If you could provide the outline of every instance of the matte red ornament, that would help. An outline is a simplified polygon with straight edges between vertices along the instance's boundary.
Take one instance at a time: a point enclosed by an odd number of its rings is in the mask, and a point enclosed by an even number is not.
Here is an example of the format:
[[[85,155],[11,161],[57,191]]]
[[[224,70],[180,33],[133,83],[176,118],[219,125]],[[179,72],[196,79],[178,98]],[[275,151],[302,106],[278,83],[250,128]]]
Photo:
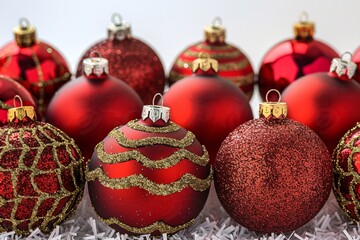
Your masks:
[[[254,72],[250,62],[246,56],[241,50],[229,43],[225,42],[225,29],[221,24],[221,18],[215,18],[213,24],[205,28],[205,40],[194,44],[188,47],[178,55],[171,69],[169,76],[169,84],[171,85],[184,78],[192,75],[192,62],[197,59],[200,53],[203,52],[207,53],[212,58],[217,59],[219,66],[219,76],[232,82],[238,87],[243,90],[250,101],[254,88]]]
[[[360,66],[360,46],[355,52],[353,55],[352,59],[357,65],[357,69],[355,74],[353,78],[359,83],[360,83],[360,70],[359,72]]]
[[[276,89],[281,92],[288,86],[294,82],[299,78],[305,75],[318,72],[327,72],[333,58],[339,57],[338,53],[325,43],[313,38],[314,30],[314,23],[308,21],[308,17],[305,13],[300,17],[306,19],[301,19],[298,23],[294,25],[295,38],[285,40],[277,44],[267,52],[262,61],[259,72],[258,79],[259,88],[262,99],[265,100],[266,93],[271,89]],[[276,99],[277,95],[270,95],[269,100]]]
[[[7,44],[0,49],[0,74],[8,76],[22,84],[35,98],[37,102],[40,114],[44,116],[46,112],[48,104],[56,91],[66,82],[72,77],[68,66],[62,55],[52,46],[36,38],[35,27],[32,26],[27,19],[21,18],[18,25],[14,30],[15,40]]]
[[[286,104],[282,102],[267,102],[260,105],[260,119],[251,120],[241,125],[229,134],[221,146],[214,166],[215,172],[214,178],[215,186],[219,199],[227,213],[237,222],[251,230],[266,233],[284,233],[292,231],[307,223],[316,215],[327,201],[332,186],[332,163],[330,155],[321,139],[308,127],[298,122],[286,118]]]
[[[142,102],[140,98],[133,89],[130,88],[127,84],[120,80],[108,75],[108,62],[105,58],[97,57],[93,57],[83,60],[83,75],[71,81],[65,85],[59,90],[50,103],[46,117],[47,121],[61,129],[74,139],[80,148],[84,156],[86,161],[91,158],[95,146],[99,142],[116,126],[125,124],[130,120],[140,116],[141,112]]]
[[[37,228],[46,233],[51,231],[69,217],[75,210],[83,195],[85,180],[83,158],[75,142],[59,129],[47,123],[37,122],[34,108],[29,105],[8,109],[8,124],[0,128],[0,195],[1,199],[0,214],[0,232],[14,231],[18,234],[28,234]]]
[[[360,84],[351,79],[355,71],[357,65],[352,62],[344,59],[344,54],[341,60],[339,57],[334,59],[329,73],[318,73],[305,76],[301,78],[291,85],[284,91],[283,96],[284,101],[289,105],[289,118],[300,122],[312,128],[323,140],[327,146],[331,154],[342,136],[353,126],[360,120],[360,112],[354,109],[360,109]]]
[[[150,104],[154,95],[159,92],[163,93],[165,84],[165,75],[163,66],[160,58],[152,48],[147,44],[131,35],[131,28],[129,23],[123,23],[120,15],[115,13],[112,17],[112,23],[108,29],[108,38],[100,41],[94,44],[88,48],[79,61],[77,69],[77,76],[82,75],[82,61],[86,58],[88,58],[91,52],[96,51],[100,53],[104,58],[108,59],[110,68],[110,75],[123,80],[137,92],[145,104]]]
[[[185,78],[170,87],[169,91],[164,95],[164,105],[170,107],[173,111],[172,118],[174,122],[193,132],[202,144],[204,144],[209,152],[212,164],[215,159],[217,152],[222,142],[231,131],[241,124],[253,118],[251,108],[245,95],[242,91],[229,81],[222,78],[217,75],[217,60],[203,57],[194,61],[193,66],[194,75]]]
[[[32,106],[36,109],[37,109],[36,104],[32,96],[31,95],[22,85],[15,81],[7,77],[3,76],[0,75],[0,126],[3,126],[7,121],[7,113],[10,108],[14,107],[15,103],[20,104],[15,100],[14,102],[14,98],[17,94],[21,98],[24,106]]]
[[[143,109],[142,120],[132,120],[123,126],[117,127],[110,132],[106,138],[97,145],[91,160],[88,164],[87,176],[90,199],[93,206],[100,219],[121,233],[125,233],[133,235],[144,234],[160,235],[164,233],[171,234],[192,225],[205,204],[212,180],[212,170],[209,163],[209,157],[205,147],[201,145],[192,133],[170,121],[169,117],[170,113],[170,108],[154,105],[146,105]]]

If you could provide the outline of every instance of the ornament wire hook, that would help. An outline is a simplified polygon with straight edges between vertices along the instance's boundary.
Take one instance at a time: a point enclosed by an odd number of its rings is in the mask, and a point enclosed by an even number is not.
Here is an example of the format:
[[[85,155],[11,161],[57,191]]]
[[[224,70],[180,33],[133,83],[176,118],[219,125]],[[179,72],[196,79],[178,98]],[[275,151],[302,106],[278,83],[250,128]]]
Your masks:
[[[99,62],[100,60],[100,58],[102,58],[101,54],[97,51],[92,51],[89,56],[90,56],[92,62]]]
[[[217,16],[213,19],[212,23],[213,27],[217,27],[222,26],[222,19],[218,16]]]
[[[160,93],[156,93],[153,98],[152,105],[155,105],[155,101],[157,96],[159,96],[161,101],[161,106],[163,106],[164,100],[163,95]]]
[[[15,108],[16,106],[17,101],[16,101],[17,99],[20,103],[20,107],[23,107],[23,103],[22,99],[19,95],[15,95],[13,100],[13,104]]]
[[[26,29],[31,25],[29,20],[27,18],[23,17],[22,16],[19,20],[19,25],[22,29]]]
[[[210,57],[208,53],[204,52],[200,52],[198,56],[198,58],[205,59],[209,59]]]
[[[299,19],[299,20],[301,23],[305,23],[309,22],[309,16],[307,12],[305,11],[304,11],[300,14]]]
[[[266,102],[269,102],[268,97],[268,95],[272,92],[276,92],[278,95],[278,99],[277,103],[280,103],[281,101],[281,93],[276,89],[270,89],[267,93],[265,99],[266,97]]]
[[[116,26],[118,26],[122,25],[123,21],[122,16],[118,13],[114,13],[113,15],[112,13],[111,20]]]
[[[341,56],[341,60],[347,63],[350,63],[352,59],[352,54],[349,52],[348,51],[344,52]],[[346,60],[345,57],[348,56],[350,57]]]

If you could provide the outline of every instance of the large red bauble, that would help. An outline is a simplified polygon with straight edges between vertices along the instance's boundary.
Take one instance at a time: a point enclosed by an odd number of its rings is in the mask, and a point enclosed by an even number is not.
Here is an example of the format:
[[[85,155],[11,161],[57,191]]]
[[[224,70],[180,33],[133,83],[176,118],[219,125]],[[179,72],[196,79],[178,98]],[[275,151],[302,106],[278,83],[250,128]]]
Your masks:
[[[46,233],[51,231],[69,217],[75,210],[82,197],[85,182],[83,158],[75,142],[59,129],[49,124],[35,121],[35,112],[33,108],[28,106],[9,109],[9,123],[0,128],[0,186],[1,205],[0,210],[0,231],[14,231],[18,234],[26,234],[37,228]]]
[[[251,230],[266,233],[284,233],[295,230],[310,221],[320,210],[326,202],[331,191],[332,179],[332,161],[326,147],[320,138],[310,128],[290,119],[270,119],[261,118],[244,123],[230,133],[221,146],[214,165],[215,171],[214,180],[216,189],[219,199],[227,213],[239,223]]]
[[[121,79],[125,82],[137,92],[145,104],[150,104],[153,96],[157,93],[164,91],[165,81],[165,72],[161,60],[154,50],[149,45],[138,39],[130,35],[130,26],[121,22],[118,23],[113,20],[113,26],[109,30],[109,37],[94,44],[85,51],[78,64],[76,76],[80,76],[82,73],[82,61],[89,56],[91,52],[96,51],[100,53],[104,58],[108,59],[110,68],[110,74],[115,77]]]
[[[14,107],[14,98],[17,94],[22,100],[22,102],[24,106],[32,106],[36,109],[36,105],[34,100],[30,93],[20,84],[11,79],[4,76],[0,76],[0,126],[4,125],[7,121],[7,115],[8,109]],[[20,103],[15,101],[18,107]]]
[[[56,91],[66,82],[72,77],[68,66],[62,55],[51,45],[35,38],[35,30],[32,26],[28,25],[25,30],[20,27],[20,32],[14,32],[17,38],[20,34],[23,38],[25,34],[32,34],[33,39],[29,44],[22,42],[18,38],[14,41],[10,42],[0,49],[0,74],[8,76],[22,84],[25,88],[31,92],[37,101],[40,115],[45,115],[48,104]],[[17,28],[15,31],[19,31]]]
[[[142,120],[134,120],[121,127],[114,128],[102,142],[98,144],[91,160],[88,164],[87,178],[90,198],[93,206],[100,219],[121,233],[159,235],[163,233],[174,233],[191,225],[202,209],[206,201],[212,179],[212,172],[209,162],[209,157],[205,148],[199,142],[192,133],[170,121],[166,122],[161,119],[153,121],[148,118]]]
[[[47,121],[61,129],[74,139],[80,148],[84,156],[86,161],[91,157],[95,145],[99,142],[116,126],[124,124],[130,120],[140,116],[141,112],[142,102],[139,96],[127,84],[122,81],[104,73],[100,76],[93,74],[87,76],[85,74],[67,83],[59,90],[50,103],[46,117]]]
[[[339,204],[345,213],[351,218],[356,221],[360,221],[360,174],[360,121],[358,124],[347,132],[340,141],[335,150],[333,154],[334,168],[334,189],[335,195]]]
[[[178,55],[171,69],[169,76],[169,83],[170,85],[188,76],[192,76],[192,62],[199,57],[199,54],[203,52],[209,54],[210,57],[216,59],[219,64],[219,76],[232,82],[238,87],[244,91],[244,92],[250,101],[254,88],[254,72],[250,62],[244,53],[236,47],[230,44],[225,42],[225,30],[222,26],[216,25],[205,27],[205,40],[194,44],[188,47]]]
[[[355,52],[352,57],[352,61],[354,61],[357,65],[357,70],[354,76],[354,78],[359,84],[360,82],[360,69],[359,71],[360,67],[360,46]]]
[[[259,88],[262,99],[265,100],[266,93],[271,89],[276,89],[281,92],[296,80],[305,75],[318,72],[327,72],[330,66],[332,59],[339,56],[337,52],[324,42],[312,38],[313,24],[305,22],[294,26],[303,30],[310,31],[306,37],[302,36],[298,36],[292,39],[285,40],[277,44],[267,52],[262,61],[259,72],[258,79]],[[270,94],[269,99],[273,100],[276,96]]]

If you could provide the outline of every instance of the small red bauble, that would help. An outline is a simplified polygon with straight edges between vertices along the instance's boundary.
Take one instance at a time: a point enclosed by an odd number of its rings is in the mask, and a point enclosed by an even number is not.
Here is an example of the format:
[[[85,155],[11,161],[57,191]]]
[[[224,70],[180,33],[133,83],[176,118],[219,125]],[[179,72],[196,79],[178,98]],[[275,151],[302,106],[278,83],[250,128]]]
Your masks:
[[[360,109],[360,84],[351,79],[357,66],[353,62],[338,58],[334,58],[333,62],[329,73],[317,73],[302,77],[291,85],[284,91],[283,96],[284,101],[289,105],[289,111],[288,116],[292,119],[300,122],[312,128],[323,140],[331,153],[332,153],[338,142],[345,133],[360,120],[360,111],[353,109]]]
[[[100,57],[94,57],[83,60],[83,75],[69,82],[60,89],[49,104],[48,112],[46,116],[47,121],[61,129],[74,139],[80,148],[84,156],[86,161],[91,158],[95,145],[99,142],[116,126],[124,124],[130,120],[140,116],[141,112],[142,102],[140,98],[133,89],[130,88],[127,84],[120,80],[108,75],[108,61]]]
[[[82,197],[85,183],[83,161],[81,153],[74,141],[60,130],[49,124],[36,121],[36,114],[33,107],[29,106],[8,109],[8,124],[0,128],[0,186],[1,205],[0,210],[0,231],[14,231],[18,234],[26,234],[37,228],[46,233],[50,231],[69,217],[75,210]]]
[[[48,44],[40,40],[36,39],[35,27],[31,26],[27,19],[21,19],[18,27],[14,28],[15,40],[9,43],[0,49],[0,74],[6,75],[22,84],[25,88],[31,92],[37,101],[40,115],[45,115],[47,106],[54,94],[66,81],[70,80],[71,76],[68,66],[65,60],[55,48]]]
[[[169,91],[164,95],[164,104],[174,110],[172,117],[173,121],[194,133],[201,143],[205,145],[210,155],[211,162],[214,162],[218,150],[222,142],[231,131],[241,124],[253,118],[251,108],[245,95],[242,91],[229,81],[217,76],[217,60],[203,57],[194,61],[193,65],[194,75],[183,79],[170,87]]]
[[[357,69],[355,74],[353,78],[359,83],[360,83],[360,46],[355,52],[353,55],[352,59],[357,65]]]
[[[30,93],[20,84],[9,78],[0,75],[0,126],[3,126],[7,121],[7,113],[10,108],[14,107],[15,102],[17,104],[15,100],[14,102],[14,98],[17,94],[22,100],[22,102],[24,106],[32,106],[36,109],[36,105],[34,100]]]
[[[330,155],[321,139],[311,129],[300,123],[286,118],[286,104],[270,102],[261,104],[260,111],[260,119],[252,120],[241,125],[229,134],[221,146],[214,167],[215,171],[214,180],[218,196],[224,208],[234,220],[251,230],[266,233],[284,233],[295,230],[310,221],[320,210],[326,202],[331,191],[332,179],[332,163]]]
[[[97,145],[93,156],[88,165],[87,178],[90,198],[93,206],[100,219],[121,233],[159,235],[165,233],[174,233],[191,225],[202,209],[206,201],[212,179],[212,172],[209,162],[209,157],[205,147],[201,145],[192,133],[177,125],[169,120],[170,109],[165,107],[150,105],[146,105],[143,109],[142,120],[134,120],[121,127],[114,128],[105,139]]]
[[[295,38],[286,40],[279,43],[269,50],[263,59],[260,68],[258,78],[259,89],[263,101],[267,92],[271,89],[276,89],[281,92],[296,80],[305,75],[318,72],[325,72],[329,69],[332,59],[338,57],[338,53],[326,44],[313,38],[314,30],[314,24],[305,19],[294,25]],[[276,99],[277,95],[270,95],[269,99]]]
[[[360,221],[360,151],[360,121],[358,124],[346,133],[340,141],[338,145],[333,154],[334,168],[334,176],[335,180],[334,189],[335,195],[340,205],[343,210],[348,216],[354,220]]]
[[[169,76],[169,83],[172,84],[185,77],[192,75],[192,62],[198,58],[199,53],[206,52],[212,58],[217,59],[219,66],[219,76],[232,82],[238,87],[242,89],[250,101],[254,88],[254,72],[250,62],[243,52],[236,47],[230,44],[225,42],[225,28],[219,24],[220,19],[216,18],[211,26],[207,26],[205,29],[205,40],[187,47],[176,59],[171,69]]]
[[[131,35],[131,29],[129,23],[123,23],[120,14],[114,14],[112,18],[113,23],[108,27],[108,38],[100,41],[89,47],[79,61],[77,69],[77,76],[82,75],[82,61],[89,56],[91,52],[96,51],[100,53],[104,58],[108,59],[110,67],[110,75],[123,80],[137,92],[145,104],[150,104],[154,93],[163,92],[165,84],[165,75],[163,66],[159,57],[151,47],[145,43]]]

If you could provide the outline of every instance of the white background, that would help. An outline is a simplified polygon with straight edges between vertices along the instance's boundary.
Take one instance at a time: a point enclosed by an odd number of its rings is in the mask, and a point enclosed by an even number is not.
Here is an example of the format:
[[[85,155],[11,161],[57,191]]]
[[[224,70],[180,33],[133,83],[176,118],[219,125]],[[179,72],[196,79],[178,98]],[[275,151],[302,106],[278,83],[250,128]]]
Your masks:
[[[98,40],[106,37],[106,29],[114,12],[120,13],[126,21],[131,22],[133,35],[147,42],[157,51],[163,62],[167,73],[175,58],[186,46],[203,39],[203,27],[211,23],[214,17],[219,16],[227,30],[226,41],[239,47],[249,57],[254,69],[258,70],[262,57],[272,46],[280,41],[293,36],[292,28],[293,23],[297,22],[302,11],[306,11],[311,19],[316,25],[316,32],[315,37],[328,43],[340,53],[347,51],[353,52],[360,44],[360,1],[356,0],[267,0],[225,0],[221,1],[211,0],[94,0],[7,0],[1,2],[0,27],[0,46],[13,39],[12,28],[17,25],[19,17],[27,17],[37,28],[38,37],[50,43],[63,53],[73,71],[76,67],[77,61],[88,46]],[[255,113],[260,98],[256,94],[251,103]]]

